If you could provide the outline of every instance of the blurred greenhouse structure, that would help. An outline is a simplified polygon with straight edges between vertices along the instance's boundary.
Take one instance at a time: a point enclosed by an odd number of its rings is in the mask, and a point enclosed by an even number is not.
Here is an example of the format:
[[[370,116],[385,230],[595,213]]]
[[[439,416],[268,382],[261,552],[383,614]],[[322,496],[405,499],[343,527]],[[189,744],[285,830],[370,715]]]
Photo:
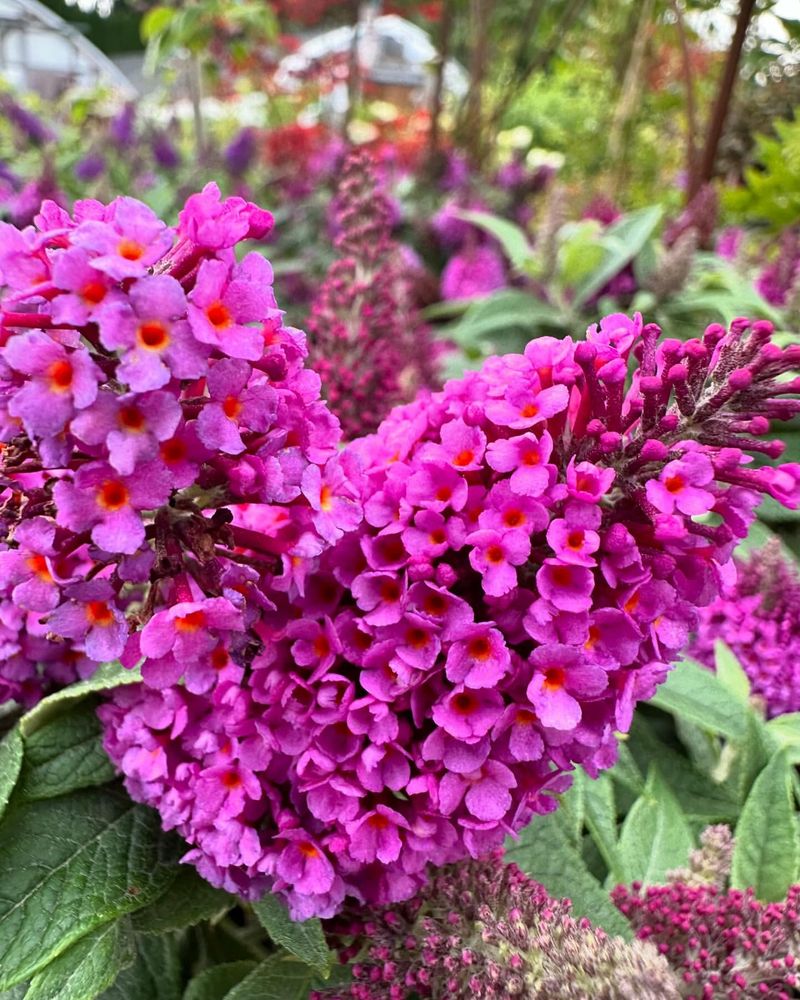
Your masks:
[[[88,88],[102,86],[111,87],[132,98],[136,94],[130,82],[114,63],[88,40],[74,27],[36,0],[0,0],[0,74],[13,89],[22,92],[35,92],[48,99],[57,98],[66,88],[77,85]]]

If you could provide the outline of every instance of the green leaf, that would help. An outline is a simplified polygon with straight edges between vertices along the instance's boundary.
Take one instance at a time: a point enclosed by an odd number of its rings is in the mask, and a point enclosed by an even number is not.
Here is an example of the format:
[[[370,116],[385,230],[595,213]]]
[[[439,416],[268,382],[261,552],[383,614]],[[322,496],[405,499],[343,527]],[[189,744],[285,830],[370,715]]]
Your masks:
[[[718,772],[727,769],[726,787],[730,789],[737,802],[742,805],[748,796],[755,780],[767,764],[777,747],[763,721],[756,715],[755,711],[751,711],[748,717],[748,728],[746,738],[742,741],[727,743],[724,748]]]
[[[25,1000],[94,1000],[105,989],[112,984],[123,968],[132,964],[135,952],[133,936],[127,921],[114,921],[104,925],[76,942],[32,978]]]
[[[458,322],[440,332],[466,349],[486,340],[493,350],[520,350],[532,335],[544,329],[552,330],[562,327],[563,319],[558,310],[527,293],[516,289],[504,289],[486,298],[472,303]]]
[[[262,925],[276,944],[280,945],[303,962],[313,967],[325,977],[330,971],[332,956],[326,944],[322,926],[318,918],[300,922],[294,922],[290,919],[285,905],[279,897],[270,893],[257,902],[253,903],[253,909]]]
[[[623,869],[618,854],[618,836],[613,782],[608,775],[603,774],[594,780],[585,778],[585,818],[586,826],[604,861],[615,884],[623,880]]]
[[[157,813],[134,803],[120,790],[114,787],[79,792],[64,797],[23,804],[15,808],[0,827],[0,856],[3,860],[2,895],[0,899],[0,990],[31,976],[84,935],[108,921],[145,906],[164,892],[173,878],[179,849],[176,839],[162,834]]]
[[[59,716],[75,701],[79,701],[91,693],[114,688],[119,686],[141,682],[141,675],[139,669],[127,669],[118,663],[103,664],[89,679],[69,686],[47,697],[40,702],[20,720],[20,724],[23,737],[27,738],[47,722]]]
[[[750,690],[750,682],[743,668],[732,650],[721,640],[715,640],[715,658],[716,676],[722,686],[738,701],[749,706]]]
[[[487,232],[499,242],[503,250],[515,269],[521,270],[532,257],[533,252],[526,233],[518,226],[506,219],[495,216],[489,213],[478,211],[462,210],[454,213],[460,218],[475,225]]]
[[[2,816],[11,794],[16,784],[21,768],[23,757],[23,744],[19,729],[16,725],[4,738],[0,744],[0,816]]]
[[[156,36],[162,34],[169,26],[175,17],[176,11],[170,7],[160,6],[156,6],[145,13],[140,22],[140,35],[143,42],[147,43]]]
[[[170,935],[135,937],[136,955],[133,964],[121,972],[114,984],[101,995],[97,1000],[181,1000],[182,984],[181,964],[175,944]]]
[[[648,773],[654,765],[659,768],[662,781],[667,782],[673,794],[678,801],[686,817],[704,824],[734,821],[738,815],[738,802],[727,787],[723,783],[699,772],[686,758],[658,738],[654,732],[651,721],[640,715],[634,718],[629,745],[642,766]]]
[[[107,783],[115,778],[115,770],[102,746],[100,724],[95,712],[95,700],[81,703],[70,712],[44,723],[25,740],[25,753],[18,792],[23,799],[32,800],[48,798],[66,794],[76,789]]]
[[[778,901],[784,899],[789,886],[797,880],[800,859],[791,770],[785,751],[781,750],[776,753],[755,781],[743,809],[736,828],[731,883],[734,888],[753,887],[757,898],[766,901]]]
[[[506,859],[515,863],[525,872],[545,886],[552,896],[571,898],[573,913],[579,917],[586,916],[610,934],[618,934],[630,939],[631,931],[627,921],[611,902],[606,891],[589,871],[579,851],[574,846],[557,812],[544,816],[537,816],[526,829],[521,832],[517,840],[509,839],[506,846]]]
[[[239,961],[217,965],[205,970],[190,981],[183,995],[183,1000],[224,1000],[230,991],[257,967],[258,963],[254,961]]]
[[[675,666],[664,683],[649,703],[678,717],[682,717],[708,731],[715,732],[734,740],[744,738],[747,730],[748,708],[731,695],[711,671],[686,659]]]
[[[159,934],[191,927],[205,920],[213,920],[237,904],[235,897],[210,885],[192,866],[182,865],[166,893],[160,897],[151,905],[137,912],[132,918],[133,928],[142,934]]]
[[[644,790],[644,779],[640,769],[630,750],[627,739],[619,739],[618,744],[618,760],[609,773],[612,779],[618,782],[638,795]]]
[[[637,880],[645,884],[663,883],[667,872],[686,863],[693,841],[691,832],[677,800],[661,777],[657,766],[651,766],[643,795],[634,804],[623,823],[619,843],[619,853],[626,882]]]
[[[604,231],[600,241],[604,252],[602,262],[574,290],[573,305],[575,309],[579,309],[613,277],[621,271],[643,248],[652,235],[659,223],[663,214],[663,207],[656,205],[652,205],[624,215]]]
[[[276,956],[260,964],[244,979],[224,996],[224,1000],[307,1000],[315,981],[313,973],[309,967],[283,956]]]
[[[775,717],[765,724],[767,731],[774,740],[779,748],[785,749],[790,763],[795,764],[800,763],[800,713],[789,713]]]

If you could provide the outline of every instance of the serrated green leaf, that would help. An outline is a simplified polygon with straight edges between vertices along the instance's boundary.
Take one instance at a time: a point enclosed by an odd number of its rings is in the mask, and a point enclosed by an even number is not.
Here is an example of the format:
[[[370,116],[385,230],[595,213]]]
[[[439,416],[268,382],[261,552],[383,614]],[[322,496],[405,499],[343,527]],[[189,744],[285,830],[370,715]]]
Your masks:
[[[268,894],[252,905],[259,920],[273,941],[284,948],[303,962],[311,966],[324,976],[330,972],[332,955],[327,946],[321,924],[317,918],[297,923],[291,920],[285,905],[280,898],[273,894]]]
[[[127,669],[118,663],[108,663],[100,666],[91,678],[66,687],[42,700],[19,721],[23,737],[27,738],[44,725],[64,712],[72,702],[81,700],[91,693],[140,682],[141,674],[139,668]]]
[[[453,214],[487,232],[499,242],[503,250],[515,269],[522,270],[533,255],[533,251],[531,247],[526,233],[520,227],[506,219],[484,212],[478,211],[462,210]]]
[[[183,1000],[224,1000],[231,990],[237,985],[257,967],[258,963],[254,961],[239,961],[218,965],[205,970],[190,981],[183,995]]]
[[[166,893],[160,897],[151,905],[135,913],[132,918],[134,930],[144,934],[159,934],[186,928],[206,920],[213,920],[238,903],[236,897],[212,886],[198,874],[194,867],[182,865]]]
[[[33,977],[28,991],[25,995],[26,1000],[93,1000],[112,984],[123,969],[132,964],[135,952],[133,935],[126,919],[108,923],[80,939]]]
[[[624,821],[619,838],[619,855],[626,882],[640,881],[646,885],[662,883],[668,871],[686,863],[693,840],[688,824],[677,800],[662,778],[657,767],[652,765],[643,794],[634,804]]]
[[[607,893],[588,869],[581,855],[571,842],[557,812],[544,816],[537,816],[516,840],[508,839],[506,846],[506,859],[515,863],[524,871],[543,885],[553,896],[571,898],[573,912],[577,917],[585,916],[608,933],[631,938],[631,930],[626,920],[611,902]]]
[[[37,800],[63,795],[78,789],[107,783],[115,778],[115,769],[102,746],[101,727],[95,712],[95,700],[76,705],[73,710],[45,723],[25,740],[25,752],[17,795],[26,800]]]
[[[731,882],[734,888],[753,887],[757,897],[764,901],[778,901],[783,899],[789,886],[797,881],[800,858],[791,769],[785,751],[781,750],[776,753],[755,781],[747,799],[736,827]]]
[[[308,996],[315,983],[314,974],[308,966],[281,956],[277,956],[262,963],[224,996],[224,1000],[308,1000]]]
[[[685,660],[675,666],[650,703],[661,709],[692,722],[704,729],[721,734],[731,739],[744,739],[747,729],[748,708],[731,695],[711,671],[689,660]]]
[[[97,1000],[181,1000],[182,986],[181,964],[175,943],[170,935],[135,937],[135,958],[133,964],[121,972],[114,984],[101,995]]]
[[[12,986],[37,972],[81,937],[110,920],[145,906],[165,891],[175,874],[175,862],[181,850],[176,838],[162,834],[157,813],[133,802],[119,789],[112,787],[18,805],[0,826],[0,856],[3,860],[2,895],[0,899],[0,989]]]
[[[0,743],[0,818],[3,814],[11,794],[17,782],[23,759],[23,744],[19,729],[16,725],[3,739]]]

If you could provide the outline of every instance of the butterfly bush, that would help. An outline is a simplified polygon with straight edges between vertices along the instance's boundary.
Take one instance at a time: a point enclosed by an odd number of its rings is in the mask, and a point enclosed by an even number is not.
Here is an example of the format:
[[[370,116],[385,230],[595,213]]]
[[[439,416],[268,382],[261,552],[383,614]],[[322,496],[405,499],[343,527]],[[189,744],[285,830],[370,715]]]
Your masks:
[[[132,198],[77,202],[73,216],[47,201],[30,229],[0,223],[0,442],[0,699],[30,704],[48,690],[120,657],[129,666],[143,658],[147,683],[166,686],[185,675],[190,690],[206,690],[217,678],[238,675],[254,637],[249,628],[268,601],[269,586],[291,579],[293,559],[317,553],[342,531],[323,511],[334,480],[337,499],[352,492],[336,455],[339,425],[319,399],[320,379],[304,366],[305,336],[285,325],[272,293],[270,264],[254,251],[237,260],[234,249],[242,240],[264,237],[272,227],[272,215],[237,197],[222,201],[214,184],[188,199],[175,232]],[[247,528],[255,510],[262,512],[259,532]]]
[[[246,623],[261,643],[200,682],[189,669],[185,686],[120,690],[103,710],[107,747],[136,799],[149,803],[193,846],[187,856],[210,881],[251,897],[272,890],[284,895],[295,918],[333,915],[348,897],[377,906],[412,897],[425,882],[427,867],[484,855],[554,805],[576,765],[595,775],[617,758],[616,732],[628,730],[635,702],[651,695],[685,645],[701,608],[732,578],[732,548],[746,532],[762,492],[793,508],[800,502],[800,465],[749,468],[750,452],[776,457],[783,445],[763,439],[771,420],[796,414],[798,380],[781,378],[800,361],[800,348],[772,345],[770,323],[737,320],[728,332],[715,324],[694,341],[659,340],[659,328],[617,313],[589,328],[585,342],[539,338],[520,353],[489,359],[482,369],[394,411],[374,435],[350,444],[337,462],[305,471],[302,482],[318,534],[332,546],[291,562],[261,606],[248,606]],[[142,631],[141,650],[147,657],[189,660],[197,643],[214,648],[205,631],[217,606],[208,604],[197,630],[175,625],[188,609],[161,611]],[[364,522],[346,490],[361,465]],[[167,675],[145,663],[145,677]]]
[[[343,960],[352,962],[353,984],[344,989],[311,994],[317,1000],[405,1000],[409,997],[473,997],[477,1000],[510,1000],[515,997],[542,1000],[679,1000],[680,995],[672,972],[653,946],[640,941],[626,942],[571,916],[569,900],[552,899],[543,887],[512,865],[505,865],[496,857],[443,869],[413,900],[396,907],[345,914],[326,929]]]
[[[796,569],[782,553],[780,544],[776,540],[745,560],[737,561],[738,574],[714,602],[701,609],[697,632],[689,649],[689,654],[713,669],[715,662],[715,641],[722,640],[733,650],[750,680],[752,693],[762,701],[769,717],[800,711],[800,578]]]
[[[419,387],[437,384],[437,348],[413,305],[407,266],[398,244],[392,238],[392,204],[379,186],[372,160],[366,152],[356,152],[349,155],[342,168],[342,179],[334,205],[335,245],[340,256],[332,263],[313,303],[308,325],[315,366],[320,373],[327,401],[342,423],[343,434],[346,440],[373,431],[394,405],[412,399]]]
[[[630,921],[639,940],[654,944],[670,965],[680,986],[679,995],[687,1000],[713,1000],[719,996],[735,1000],[792,1000],[800,988],[797,959],[800,942],[800,885],[790,886],[784,902],[760,903],[751,888],[741,890],[729,888],[733,840],[726,826],[708,828],[701,836],[701,849],[694,852],[688,869],[670,874],[668,885],[643,887],[638,881],[630,886],[616,886],[611,899]]]

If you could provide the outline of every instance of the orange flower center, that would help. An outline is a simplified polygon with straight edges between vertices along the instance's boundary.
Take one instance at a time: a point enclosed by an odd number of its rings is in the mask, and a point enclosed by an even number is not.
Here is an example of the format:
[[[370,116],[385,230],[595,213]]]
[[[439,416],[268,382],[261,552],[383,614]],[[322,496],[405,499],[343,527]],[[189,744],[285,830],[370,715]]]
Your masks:
[[[567,545],[569,548],[577,551],[581,549],[584,543],[585,535],[583,530],[574,530],[569,533],[567,539]]]
[[[140,409],[134,405],[129,405],[121,408],[118,417],[120,425],[125,429],[130,431],[137,432],[141,431],[144,427],[145,423],[145,419]]]
[[[675,494],[681,491],[685,485],[685,481],[683,477],[679,475],[674,475],[667,478],[664,485],[668,492],[672,494]]]
[[[491,646],[487,637],[478,637],[473,639],[468,643],[467,650],[468,654],[473,660],[484,661],[490,657],[491,653]]]
[[[83,288],[81,292],[82,297],[87,304],[92,305],[96,305],[103,301],[107,292],[106,286],[100,280],[94,280],[88,282]]]
[[[440,618],[445,613],[449,604],[443,595],[436,593],[428,593],[423,602],[423,608],[426,613]]]
[[[333,506],[333,490],[329,485],[325,484],[320,488],[320,508],[322,511],[329,512]]]
[[[588,638],[584,645],[584,648],[591,651],[601,638],[601,633],[600,628],[596,625],[589,626]]]
[[[473,450],[465,449],[460,452],[454,459],[454,464],[460,467],[464,467],[470,464],[474,461],[475,456]]]
[[[458,714],[463,715],[467,715],[473,712],[478,706],[477,698],[472,694],[468,692],[462,692],[452,697],[450,704],[452,709]]]
[[[65,392],[70,389],[73,381],[73,369],[71,363],[67,360],[59,360],[51,364],[47,370],[47,374],[50,384],[51,389],[57,392]]]
[[[302,842],[298,844],[298,849],[303,856],[310,859],[315,859],[320,856],[320,852],[314,845],[309,842]]]
[[[144,254],[145,250],[144,246],[137,241],[127,238],[123,238],[118,245],[117,250],[120,256],[124,259],[131,261],[139,261]]]
[[[508,527],[517,527],[524,524],[525,518],[523,512],[517,509],[508,509],[503,516],[503,523]]]
[[[206,307],[206,316],[211,325],[218,329],[223,329],[232,326],[232,318],[229,310],[220,300]]]
[[[170,340],[168,330],[164,324],[156,320],[143,322],[137,330],[137,341],[140,346],[147,350],[159,352],[165,349],[168,345]]]
[[[176,631],[184,633],[192,633],[198,631],[204,627],[206,623],[206,614],[203,610],[198,610],[175,619],[175,625]]]
[[[98,492],[97,497],[98,503],[104,508],[112,512],[118,511],[128,504],[129,494],[123,483],[113,480],[108,480],[102,484]]]
[[[103,601],[98,600],[87,603],[85,611],[86,617],[91,626],[95,626],[106,627],[112,624],[114,620],[113,614],[107,603]]]
[[[435,496],[436,500],[442,502],[446,502],[450,500],[452,496],[452,491],[449,487],[443,486],[437,489]]]
[[[31,571],[44,582],[51,582],[53,578],[48,566],[46,558],[38,553],[27,558],[26,564]]]
[[[538,415],[539,411],[539,407],[534,403],[529,403],[524,406],[521,411],[521,416],[525,418],[530,418]]]
[[[380,813],[376,813],[367,821],[372,828],[379,830],[387,828],[390,824],[390,823],[387,817]]]
[[[163,461],[168,464],[175,464],[181,462],[186,458],[188,449],[184,441],[178,438],[172,438],[162,443],[160,447],[160,454]]]
[[[446,534],[443,528],[438,528],[430,533],[429,538],[431,544],[438,545],[445,543],[446,539]]]
[[[224,401],[222,405],[223,412],[228,419],[235,420],[239,415],[243,407],[237,396],[229,395]]]
[[[560,667],[551,667],[546,670],[544,684],[545,689],[551,691],[561,689],[564,685],[566,678],[566,671]]]
[[[515,723],[518,725],[533,725],[537,720],[536,714],[526,709],[518,709],[515,716]]]
[[[429,635],[424,629],[417,627],[412,627],[406,631],[406,641],[409,646],[416,649],[421,649],[428,645],[429,641]]]
[[[234,789],[240,787],[243,781],[237,771],[227,771],[222,777],[222,784],[229,789]]]
[[[493,564],[498,564],[503,562],[505,557],[502,547],[498,545],[491,545],[486,551],[486,555],[487,561]]]

